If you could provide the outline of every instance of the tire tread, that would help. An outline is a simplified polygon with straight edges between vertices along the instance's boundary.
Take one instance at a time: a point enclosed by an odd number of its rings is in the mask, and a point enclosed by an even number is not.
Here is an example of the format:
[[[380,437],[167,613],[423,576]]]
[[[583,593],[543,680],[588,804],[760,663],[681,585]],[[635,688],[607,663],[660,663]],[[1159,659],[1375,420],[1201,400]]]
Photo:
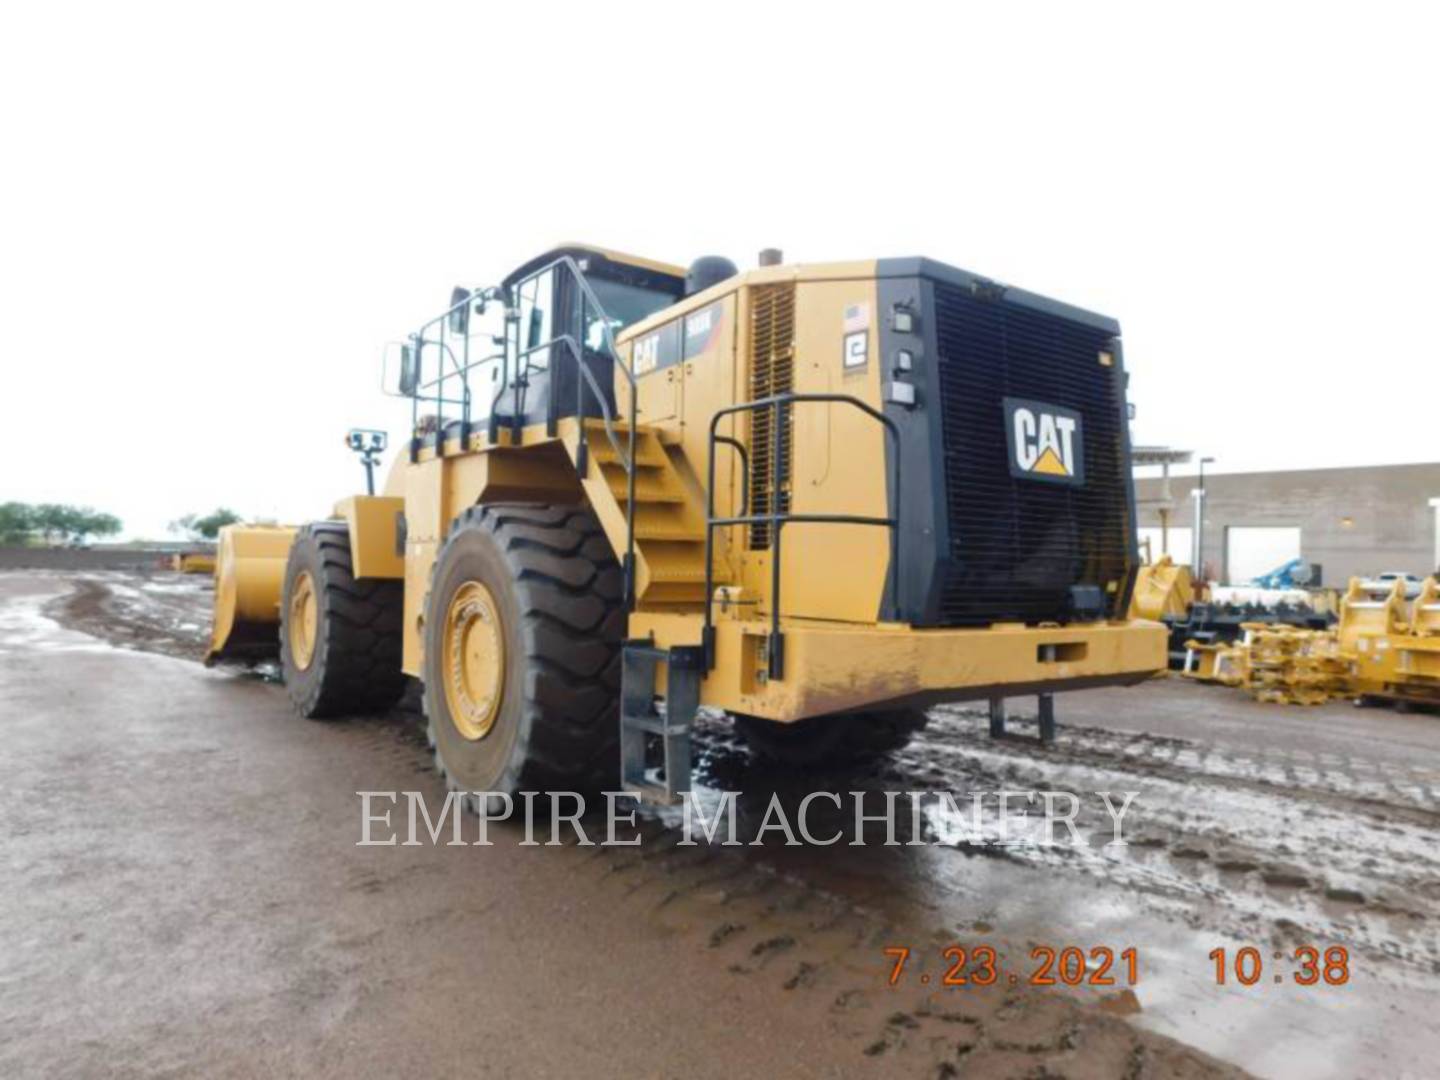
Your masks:
[[[622,644],[626,617],[621,601],[621,573],[600,524],[587,507],[490,502],[467,509],[453,523],[432,570],[431,586],[450,546],[463,531],[490,531],[513,571],[511,579],[522,615],[519,636],[527,653],[522,708],[529,712],[530,738],[514,784],[515,791],[598,789],[614,782],[618,769],[618,712]],[[434,724],[438,689],[426,685],[425,709]],[[436,764],[445,772],[437,743]]]
[[[297,710],[311,719],[327,719],[352,714],[385,712],[400,699],[406,684],[402,663],[403,581],[354,578],[348,524],[340,520],[309,523],[297,535],[291,558],[302,545],[311,545],[317,554],[321,579],[314,584],[324,593],[315,662],[320,665],[317,678],[308,684],[287,678],[287,689]],[[288,657],[288,606],[281,603],[282,656]]]

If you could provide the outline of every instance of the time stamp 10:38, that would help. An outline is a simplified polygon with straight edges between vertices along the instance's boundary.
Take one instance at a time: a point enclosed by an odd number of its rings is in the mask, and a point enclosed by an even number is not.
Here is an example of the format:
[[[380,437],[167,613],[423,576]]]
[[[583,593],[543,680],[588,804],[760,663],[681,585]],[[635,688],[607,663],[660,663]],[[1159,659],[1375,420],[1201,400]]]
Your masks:
[[[1004,963],[994,946],[982,944],[968,947],[953,945],[937,951],[942,969],[933,975],[924,969],[928,954],[907,946],[888,946],[883,951],[890,962],[888,982],[891,987],[913,982],[959,988],[1025,984],[1033,986],[1136,986],[1142,981],[1141,958],[1136,947],[1033,946],[1027,962],[1015,967]],[[1292,984],[1302,986],[1341,986],[1350,982],[1349,951],[1343,946],[1321,947],[1302,945],[1287,951],[1271,951],[1269,959],[1275,965],[1267,970],[1265,954],[1258,947],[1217,948],[1208,953],[1216,985]]]

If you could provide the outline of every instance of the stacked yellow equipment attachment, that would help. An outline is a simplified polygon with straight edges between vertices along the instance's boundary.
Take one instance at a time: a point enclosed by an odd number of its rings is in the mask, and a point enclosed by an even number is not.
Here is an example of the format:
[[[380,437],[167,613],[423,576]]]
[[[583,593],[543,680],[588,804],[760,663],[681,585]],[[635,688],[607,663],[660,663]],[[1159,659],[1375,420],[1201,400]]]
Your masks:
[[[1313,631],[1262,624],[1247,624],[1246,629],[1250,653],[1247,690],[1259,701],[1268,703],[1313,705],[1349,695],[1349,665],[1341,654],[1333,631]]]
[[[1413,604],[1406,601],[1403,582],[1397,580],[1387,596],[1380,600],[1367,596],[1358,580],[1351,580],[1337,633],[1341,648],[1352,664],[1353,693],[1358,697],[1376,697],[1411,703],[1440,704],[1440,590],[1434,577],[1427,578]]]
[[[1244,623],[1245,637],[1236,645],[1220,646],[1188,641],[1185,677],[1242,688],[1264,703],[1319,704],[1335,698],[1384,699],[1408,703],[1440,705],[1440,587],[1434,577],[1427,579],[1413,605],[1406,599],[1404,581],[1396,581],[1382,598],[1367,590],[1359,579],[1352,579],[1343,601],[1340,622],[1332,631],[1311,631],[1258,623]]]

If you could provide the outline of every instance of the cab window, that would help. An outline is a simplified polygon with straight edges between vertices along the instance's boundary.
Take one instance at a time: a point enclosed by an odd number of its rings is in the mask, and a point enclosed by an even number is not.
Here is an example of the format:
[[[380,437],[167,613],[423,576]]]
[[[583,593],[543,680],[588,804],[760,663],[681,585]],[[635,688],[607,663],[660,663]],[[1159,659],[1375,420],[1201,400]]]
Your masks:
[[[521,351],[526,354],[524,360],[525,369],[532,372],[548,369],[550,349],[537,347],[554,340],[555,281],[553,269],[547,271],[520,285],[518,299]]]
[[[670,293],[640,285],[590,276],[587,281],[609,319],[612,333],[619,333],[623,328],[641,320],[675,302],[676,297]],[[604,336],[602,320],[598,314],[587,309],[585,332],[585,345],[587,349],[598,351],[604,348]]]

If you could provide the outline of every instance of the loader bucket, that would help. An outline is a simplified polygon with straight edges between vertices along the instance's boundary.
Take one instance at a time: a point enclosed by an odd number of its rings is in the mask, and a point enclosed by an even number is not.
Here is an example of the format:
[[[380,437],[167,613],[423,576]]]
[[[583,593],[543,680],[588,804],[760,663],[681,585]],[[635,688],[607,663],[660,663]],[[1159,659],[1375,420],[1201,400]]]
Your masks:
[[[229,526],[221,529],[216,559],[214,612],[212,641],[204,662],[209,667],[220,661],[254,662],[279,655],[279,609],[286,561],[297,529],[283,526]]]
[[[1138,571],[1130,605],[1129,618],[1159,621],[1164,614],[1184,617],[1190,606],[1196,599],[1194,584],[1189,567],[1175,564],[1169,555],[1164,555],[1154,564],[1141,566]]]

